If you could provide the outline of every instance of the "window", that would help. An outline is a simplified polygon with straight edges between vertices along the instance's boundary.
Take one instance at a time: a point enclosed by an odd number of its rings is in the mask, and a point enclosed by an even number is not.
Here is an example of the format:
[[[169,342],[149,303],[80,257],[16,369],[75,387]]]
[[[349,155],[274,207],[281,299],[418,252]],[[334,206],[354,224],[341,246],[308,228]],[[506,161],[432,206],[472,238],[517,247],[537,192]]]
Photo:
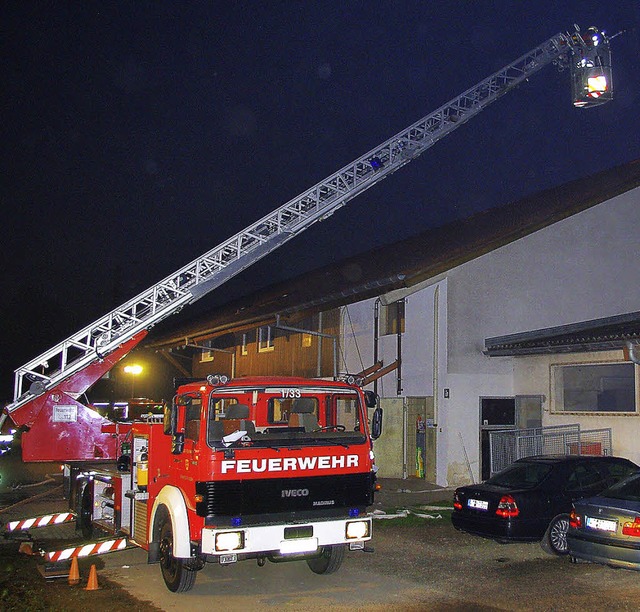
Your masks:
[[[200,419],[200,414],[202,406],[202,402],[200,397],[192,397],[186,406],[185,425],[185,437],[192,440],[197,441],[199,437]]]
[[[209,419],[214,420],[220,419],[225,417],[227,408],[231,405],[237,404],[238,400],[235,398],[223,398],[211,397]]]
[[[594,465],[582,464],[578,464],[572,469],[567,481],[566,491],[571,492],[588,493],[600,491],[607,485],[605,481]]]
[[[291,416],[295,411],[294,406],[297,401],[303,401],[312,406],[312,411],[304,413],[313,416],[314,423],[317,423],[318,407],[318,399],[311,397],[305,397],[301,400],[298,398],[270,398],[268,402],[268,422],[271,424],[287,424],[291,421]]]
[[[627,500],[635,502],[640,502],[640,474],[637,474],[634,478],[630,478],[620,482],[608,489],[606,493],[607,497],[617,499]]]
[[[552,410],[557,413],[565,412],[582,413],[637,413],[638,396],[637,369],[632,362],[621,363],[589,363],[565,365],[552,365],[551,378],[551,388]]]
[[[312,346],[312,335],[308,333],[302,333],[301,340],[301,346],[304,348],[308,348]]]
[[[388,335],[400,333],[404,333],[405,329],[405,300],[400,300],[388,305],[383,305],[380,311],[380,335]]]
[[[248,343],[247,334],[243,332],[242,336],[241,351],[241,355],[246,356],[248,353]]]
[[[336,401],[336,416],[335,423],[344,425],[347,431],[360,431],[358,404],[358,400],[357,396],[339,396]],[[327,419],[328,424],[333,422],[329,419]]]
[[[487,480],[487,484],[495,485],[514,488],[521,488],[525,489],[532,488],[540,484],[547,476],[551,472],[552,466],[544,463],[530,462],[525,462],[527,461],[513,464]]]
[[[258,352],[265,352],[274,350],[274,347],[272,334],[272,330],[271,326],[266,326],[258,328]]]
[[[515,426],[515,398],[481,398],[481,418],[483,426]]]
[[[202,349],[200,359],[200,363],[211,362],[214,360],[213,352],[209,350]],[[207,340],[203,342],[203,346],[211,348],[211,340]]]
[[[613,462],[604,464],[600,463],[597,468],[602,472],[604,477],[605,477],[607,486],[611,486],[626,477],[630,475],[636,471],[635,467],[625,462]]]

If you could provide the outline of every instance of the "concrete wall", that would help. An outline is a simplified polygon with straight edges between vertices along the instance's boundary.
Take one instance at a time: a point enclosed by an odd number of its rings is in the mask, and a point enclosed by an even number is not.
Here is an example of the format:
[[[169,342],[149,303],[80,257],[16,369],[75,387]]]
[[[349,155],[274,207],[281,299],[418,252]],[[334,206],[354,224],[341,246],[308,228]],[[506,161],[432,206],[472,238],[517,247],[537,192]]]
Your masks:
[[[456,430],[461,431],[477,478],[476,466],[479,459],[479,396],[540,393],[549,398],[549,364],[554,358],[541,361],[535,358],[488,358],[482,352],[486,338],[556,326],[616,315],[640,310],[640,284],[638,280],[638,255],[640,247],[640,189],[633,190],[566,219],[450,271],[448,275],[448,378],[451,389],[450,409],[451,415],[445,442],[441,435],[443,461],[458,468],[465,454],[456,448]],[[639,458],[629,441],[640,436],[640,416],[624,417],[603,417],[581,416],[583,428],[614,427],[615,450]],[[573,415],[550,415],[546,412],[542,424],[557,424],[576,421]]]
[[[640,250],[640,187],[555,224],[457,268],[449,273],[449,315],[453,323],[449,326],[450,372],[506,373],[510,369],[509,360],[487,359],[481,353],[485,338],[550,327],[640,310],[640,284],[638,280],[638,254]]]
[[[429,425],[434,431],[428,431],[427,439],[434,445],[439,429],[438,423],[441,392],[434,396],[434,384],[439,388],[441,375],[446,378],[446,298],[447,284],[445,280],[435,284],[416,289],[406,297],[405,314],[405,332],[402,337],[402,392],[398,394],[398,372],[392,372],[378,380],[378,392],[385,406],[383,435],[375,444],[378,466],[387,477],[403,477],[403,467],[405,448],[405,435],[402,414],[406,407],[403,398],[412,397],[427,398]],[[342,362],[341,369],[350,372],[358,372],[374,363],[374,334],[375,298],[344,307],[342,318],[341,347]],[[397,357],[397,337],[393,334],[379,337],[378,357],[386,364],[393,363]],[[438,473],[441,452],[428,448],[429,474]],[[412,435],[413,423],[409,427],[408,435]],[[392,300],[400,296],[391,296]]]
[[[483,354],[485,338],[579,322],[640,310],[640,284],[638,280],[638,254],[640,250],[640,189],[635,189],[449,271],[445,277],[406,292],[406,326],[402,341],[402,396],[434,396],[434,420],[437,436],[436,480],[438,484],[452,486],[480,478],[480,398],[484,396],[507,397],[517,394],[541,394],[549,397],[549,365],[553,358],[489,358]],[[342,344],[344,363],[352,373],[373,364],[373,322],[375,299],[348,306],[349,318],[343,315]],[[638,451],[632,440],[640,438],[640,417],[580,416],[584,428],[614,427],[614,451],[639,461]],[[387,364],[396,359],[396,338],[389,336],[380,339],[380,355]],[[398,398],[395,372],[380,380],[378,391],[385,398]],[[576,421],[572,415],[551,415],[545,411],[543,425]],[[380,458],[401,450],[378,440],[377,446],[384,449]],[[392,301],[401,295],[395,294],[384,298]]]

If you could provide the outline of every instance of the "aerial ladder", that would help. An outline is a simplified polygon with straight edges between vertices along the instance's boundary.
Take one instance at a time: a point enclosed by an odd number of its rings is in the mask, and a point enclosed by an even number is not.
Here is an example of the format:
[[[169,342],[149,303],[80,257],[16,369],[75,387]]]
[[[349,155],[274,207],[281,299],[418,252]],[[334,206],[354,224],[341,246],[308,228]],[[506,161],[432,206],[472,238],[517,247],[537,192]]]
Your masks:
[[[15,370],[14,401],[6,406],[0,419],[0,427],[8,415],[16,425],[31,430],[23,438],[23,459],[27,461],[115,459],[118,438],[123,430],[80,402],[78,398],[142,340],[153,326],[191,304],[301,233],[315,223],[329,217],[350,200],[401,168],[549,64],[571,69],[573,104],[581,109],[602,104],[612,99],[611,57],[608,36],[594,27],[582,33],[576,25],[574,32],[559,33],[350,163],[333,174],[117,308]],[[52,450],[55,444],[48,444],[46,449],[35,443],[39,436],[31,436],[38,428],[49,440],[57,431],[59,451]],[[76,429],[72,441],[61,442],[72,428]]]

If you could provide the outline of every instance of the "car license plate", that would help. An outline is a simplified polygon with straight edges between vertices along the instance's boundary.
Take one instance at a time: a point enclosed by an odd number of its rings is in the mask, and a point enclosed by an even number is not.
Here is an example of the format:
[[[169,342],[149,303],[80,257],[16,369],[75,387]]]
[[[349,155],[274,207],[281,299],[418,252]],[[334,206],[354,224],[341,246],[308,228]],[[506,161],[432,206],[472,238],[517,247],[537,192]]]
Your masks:
[[[586,516],[586,526],[591,529],[610,532],[615,532],[617,528],[617,521],[603,519],[592,517]]]
[[[484,510],[484,511],[488,510],[488,501],[481,500],[475,499],[468,499],[467,503],[468,507],[473,508],[480,510]]]

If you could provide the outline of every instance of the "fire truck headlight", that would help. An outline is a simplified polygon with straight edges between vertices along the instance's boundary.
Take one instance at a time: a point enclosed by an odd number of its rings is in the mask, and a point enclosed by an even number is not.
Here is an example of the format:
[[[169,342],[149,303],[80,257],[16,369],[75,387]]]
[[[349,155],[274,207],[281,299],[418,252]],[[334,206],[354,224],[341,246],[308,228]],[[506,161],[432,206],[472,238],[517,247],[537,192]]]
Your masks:
[[[351,521],[346,524],[346,539],[361,539],[365,537],[369,536],[370,525],[369,521]]]
[[[237,531],[235,532],[225,532],[216,534],[215,539],[215,550],[219,552],[238,550],[244,548],[244,531]]]

